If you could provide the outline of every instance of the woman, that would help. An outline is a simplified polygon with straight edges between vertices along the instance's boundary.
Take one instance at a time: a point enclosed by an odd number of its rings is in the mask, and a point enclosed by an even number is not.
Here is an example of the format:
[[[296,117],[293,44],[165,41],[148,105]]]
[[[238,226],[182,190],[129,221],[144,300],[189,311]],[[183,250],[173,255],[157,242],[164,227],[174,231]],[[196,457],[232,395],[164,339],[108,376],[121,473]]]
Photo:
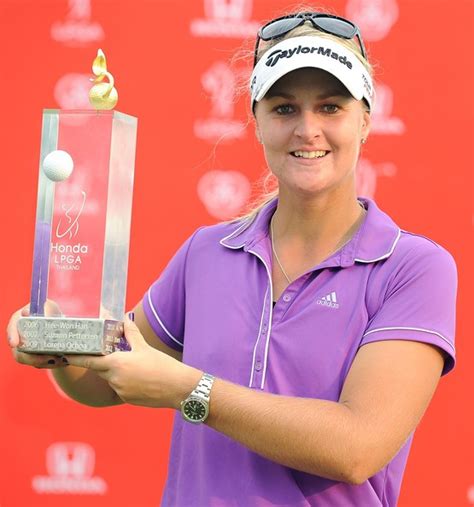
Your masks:
[[[278,194],[242,220],[201,228],[187,240],[126,322],[126,335],[133,350],[102,357],[69,356],[63,359],[22,354],[17,351],[16,314],[9,325],[10,343],[19,362],[54,369],[55,378],[64,391],[78,401],[95,407],[125,403],[180,409],[183,415],[175,419],[167,485],[162,506],[395,506],[413,433],[433,394],[441,374],[447,373],[454,365],[454,317],[456,270],[451,255],[431,240],[402,230],[369,199],[356,197],[355,166],[370,130],[370,114],[374,99],[370,71],[360,33],[351,22],[327,14],[301,13],[268,22],[258,34],[250,93],[257,132],[270,169],[278,181]]]

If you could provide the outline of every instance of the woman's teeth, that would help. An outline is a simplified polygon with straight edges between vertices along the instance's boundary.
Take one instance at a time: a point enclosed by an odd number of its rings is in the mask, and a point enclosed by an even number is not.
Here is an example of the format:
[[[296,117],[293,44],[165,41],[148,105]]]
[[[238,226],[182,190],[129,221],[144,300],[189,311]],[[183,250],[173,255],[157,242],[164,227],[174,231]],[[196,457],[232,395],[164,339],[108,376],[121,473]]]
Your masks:
[[[297,151],[293,152],[294,157],[299,157],[308,159],[319,158],[323,157],[329,152],[321,150],[319,151]]]

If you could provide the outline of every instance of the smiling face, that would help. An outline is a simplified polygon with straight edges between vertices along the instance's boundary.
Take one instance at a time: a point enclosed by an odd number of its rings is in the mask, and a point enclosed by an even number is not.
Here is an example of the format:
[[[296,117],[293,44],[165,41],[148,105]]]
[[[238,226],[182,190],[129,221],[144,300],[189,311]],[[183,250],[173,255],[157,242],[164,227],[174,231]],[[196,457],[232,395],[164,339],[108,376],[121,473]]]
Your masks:
[[[355,178],[354,171],[359,156],[361,140],[366,138],[369,132],[370,116],[361,102],[354,99],[338,79],[323,70],[312,68],[302,68],[289,73],[284,76],[272,86],[264,98],[256,105],[255,114],[257,126],[257,133],[263,145],[268,166],[279,181],[280,193],[300,193],[312,195],[326,191],[345,190],[355,194]]]

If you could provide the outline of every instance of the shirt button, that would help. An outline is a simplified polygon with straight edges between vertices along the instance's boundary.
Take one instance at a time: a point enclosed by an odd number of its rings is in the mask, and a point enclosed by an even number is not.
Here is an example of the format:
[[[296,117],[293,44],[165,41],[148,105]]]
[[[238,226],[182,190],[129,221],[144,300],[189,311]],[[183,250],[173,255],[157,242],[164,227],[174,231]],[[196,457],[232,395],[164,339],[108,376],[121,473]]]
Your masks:
[[[291,295],[287,294],[284,294],[283,299],[284,302],[288,302],[291,301],[292,297],[291,299]]]
[[[255,365],[255,369],[256,371],[260,371],[262,367],[262,365],[261,361],[257,361]]]

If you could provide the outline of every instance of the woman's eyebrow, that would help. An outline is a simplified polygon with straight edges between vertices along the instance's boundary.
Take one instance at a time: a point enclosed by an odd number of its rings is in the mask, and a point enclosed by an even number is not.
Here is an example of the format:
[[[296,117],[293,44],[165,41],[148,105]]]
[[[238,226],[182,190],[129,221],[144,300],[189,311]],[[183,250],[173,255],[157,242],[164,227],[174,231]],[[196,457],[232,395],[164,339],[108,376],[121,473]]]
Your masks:
[[[279,97],[287,99],[294,99],[296,98],[292,95],[283,91],[277,90],[269,90],[265,96],[264,98],[270,98]]]
[[[332,90],[328,90],[316,96],[318,100],[323,100],[329,98],[349,98],[350,96],[349,92],[344,91],[339,89],[334,89]],[[274,90],[269,90],[265,96],[265,98],[271,98],[280,97],[285,99],[292,100],[296,97],[287,92],[280,90],[276,89]]]
[[[333,98],[333,97],[338,98],[347,98],[351,97],[350,93],[347,91],[342,90],[338,89],[333,89],[335,90],[329,90],[325,92],[324,92],[317,96],[318,99],[322,99]]]

